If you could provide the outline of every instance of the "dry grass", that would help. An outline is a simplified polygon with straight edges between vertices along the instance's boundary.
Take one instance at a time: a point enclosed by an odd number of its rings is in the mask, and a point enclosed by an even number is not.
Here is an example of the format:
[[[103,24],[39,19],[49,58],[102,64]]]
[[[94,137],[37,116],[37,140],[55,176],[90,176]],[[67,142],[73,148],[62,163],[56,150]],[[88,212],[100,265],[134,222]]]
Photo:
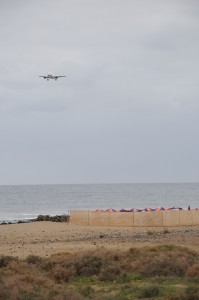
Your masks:
[[[36,299],[50,299],[54,300],[65,299],[77,300],[86,299],[134,299],[133,297],[141,298],[166,299],[199,299],[197,290],[199,273],[199,255],[195,252],[185,248],[174,246],[155,246],[157,247],[131,248],[128,252],[111,251],[101,248],[97,250],[84,253],[75,254],[63,253],[45,259],[37,256],[30,256],[23,260],[12,257],[8,257],[4,256],[0,257],[0,299],[17,299],[21,300]],[[186,281],[187,290],[185,289],[180,291],[180,298],[176,298],[175,292],[162,288],[166,279],[171,277],[175,280]],[[158,280],[151,280],[155,277],[161,279],[158,284]],[[168,293],[167,298],[161,298],[166,294]],[[117,288],[112,287],[117,283]],[[167,286],[171,286],[170,282]]]

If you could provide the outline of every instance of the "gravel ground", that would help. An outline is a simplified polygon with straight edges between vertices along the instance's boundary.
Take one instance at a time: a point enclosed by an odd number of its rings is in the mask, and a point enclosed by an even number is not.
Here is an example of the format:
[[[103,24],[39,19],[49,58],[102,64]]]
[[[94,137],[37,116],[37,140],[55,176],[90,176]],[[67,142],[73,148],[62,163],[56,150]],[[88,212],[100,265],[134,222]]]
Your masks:
[[[46,221],[29,223],[5,225],[0,226],[0,255],[11,255],[23,258],[32,254],[42,256],[49,256],[49,255],[61,252],[76,252],[93,249],[97,247],[105,247],[109,249],[115,249],[126,250],[132,247],[142,247],[146,245],[171,244],[185,246],[198,252],[199,252],[199,226],[179,227],[168,227],[166,228],[160,227],[96,227],[67,225],[67,223],[55,223]]]

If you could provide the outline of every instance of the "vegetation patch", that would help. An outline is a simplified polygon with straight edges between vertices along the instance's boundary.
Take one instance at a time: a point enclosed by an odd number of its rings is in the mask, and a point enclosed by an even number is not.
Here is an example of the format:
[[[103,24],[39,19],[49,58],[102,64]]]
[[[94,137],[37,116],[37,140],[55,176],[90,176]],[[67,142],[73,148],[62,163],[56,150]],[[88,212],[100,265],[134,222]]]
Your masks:
[[[98,300],[119,299],[136,299],[199,300],[199,264],[199,255],[195,252],[183,247],[164,245],[166,246],[160,246],[140,248],[132,248],[125,252],[119,251],[109,251],[103,248],[93,251],[75,254],[65,253],[59,253],[48,258],[44,258],[32,255],[23,260],[14,257],[6,256],[0,256],[0,299],[14,300],[33,299],[48,299],[52,300],[67,299],[75,300],[94,299]]]

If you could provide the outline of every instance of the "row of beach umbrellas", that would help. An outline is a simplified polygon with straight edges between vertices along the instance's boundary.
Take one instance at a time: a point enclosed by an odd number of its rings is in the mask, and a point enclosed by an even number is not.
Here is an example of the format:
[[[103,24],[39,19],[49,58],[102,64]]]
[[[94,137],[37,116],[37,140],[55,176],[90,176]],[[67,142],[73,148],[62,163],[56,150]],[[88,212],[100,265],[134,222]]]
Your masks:
[[[165,207],[152,208],[148,207],[143,209],[135,208],[127,209],[121,208],[123,209],[116,209],[110,208],[105,210],[99,209],[98,209],[95,211],[102,212],[138,212],[155,211],[159,211],[176,210],[183,210],[183,208],[176,206],[172,206],[174,207],[169,207],[163,208]],[[199,210],[197,207],[196,210]]]

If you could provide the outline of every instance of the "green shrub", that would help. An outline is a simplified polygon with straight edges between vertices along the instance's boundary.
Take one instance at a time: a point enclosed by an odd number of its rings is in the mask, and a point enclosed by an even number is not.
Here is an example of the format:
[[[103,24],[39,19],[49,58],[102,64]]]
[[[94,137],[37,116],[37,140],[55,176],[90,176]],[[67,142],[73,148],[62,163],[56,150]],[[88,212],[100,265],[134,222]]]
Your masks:
[[[17,295],[16,300],[31,300],[36,299],[34,300],[38,299],[36,294],[32,292],[24,290],[20,290]]]
[[[1,283],[0,288],[0,300],[10,299],[11,298],[11,294],[10,289],[8,289],[5,285],[4,287]]]
[[[150,298],[155,297],[159,295],[160,291],[158,286],[146,286],[148,287],[143,287],[139,289],[139,293],[138,297],[141,298]]]
[[[125,273],[121,275],[121,281],[124,282],[129,282],[134,281],[141,280],[143,279],[143,275],[139,274],[129,274]]]
[[[82,286],[79,290],[80,294],[81,294],[85,297],[92,298],[92,297],[94,294],[94,289],[92,287],[88,286]]]
[[[199,300],[199,287],[188,287],[186,290],[186,296],[185,294],[186,300]]]
[[[73,267],[69,267],[55,266],[55,268],[51,270],[50,274],[53,279],[58,283],[64,282],[68,282],[76,273],[74,268]]]
[[[194,277],[199,278],[199,264],[194,264],[193,266],[189,267],[186,273],[186,275],[190,277]]]
[[[75,263],[75,266],[77,275],[85,276],[98,275],[100,272],[102,264],[102,258],[94,255],[86,255],[82,257]]]
[[[26,262],[30,264],[36,264],[41,262],[42,260],[42,258],[38,256],[33,255],[29,255],[26,259]]]
[[[17,261],[18,259],[18,258],[10,256],[6,256],[2,255],[1,257],[0,255],[0,268],[5,267],[7,267],[9,263],[13,261]]]
[[[118,280],[121,274],[121,268],[119,266],[115,265],[107,265],[106,267],[105,265],[101,272],[99,276],[99,279],[102,281],[114,281]]]

